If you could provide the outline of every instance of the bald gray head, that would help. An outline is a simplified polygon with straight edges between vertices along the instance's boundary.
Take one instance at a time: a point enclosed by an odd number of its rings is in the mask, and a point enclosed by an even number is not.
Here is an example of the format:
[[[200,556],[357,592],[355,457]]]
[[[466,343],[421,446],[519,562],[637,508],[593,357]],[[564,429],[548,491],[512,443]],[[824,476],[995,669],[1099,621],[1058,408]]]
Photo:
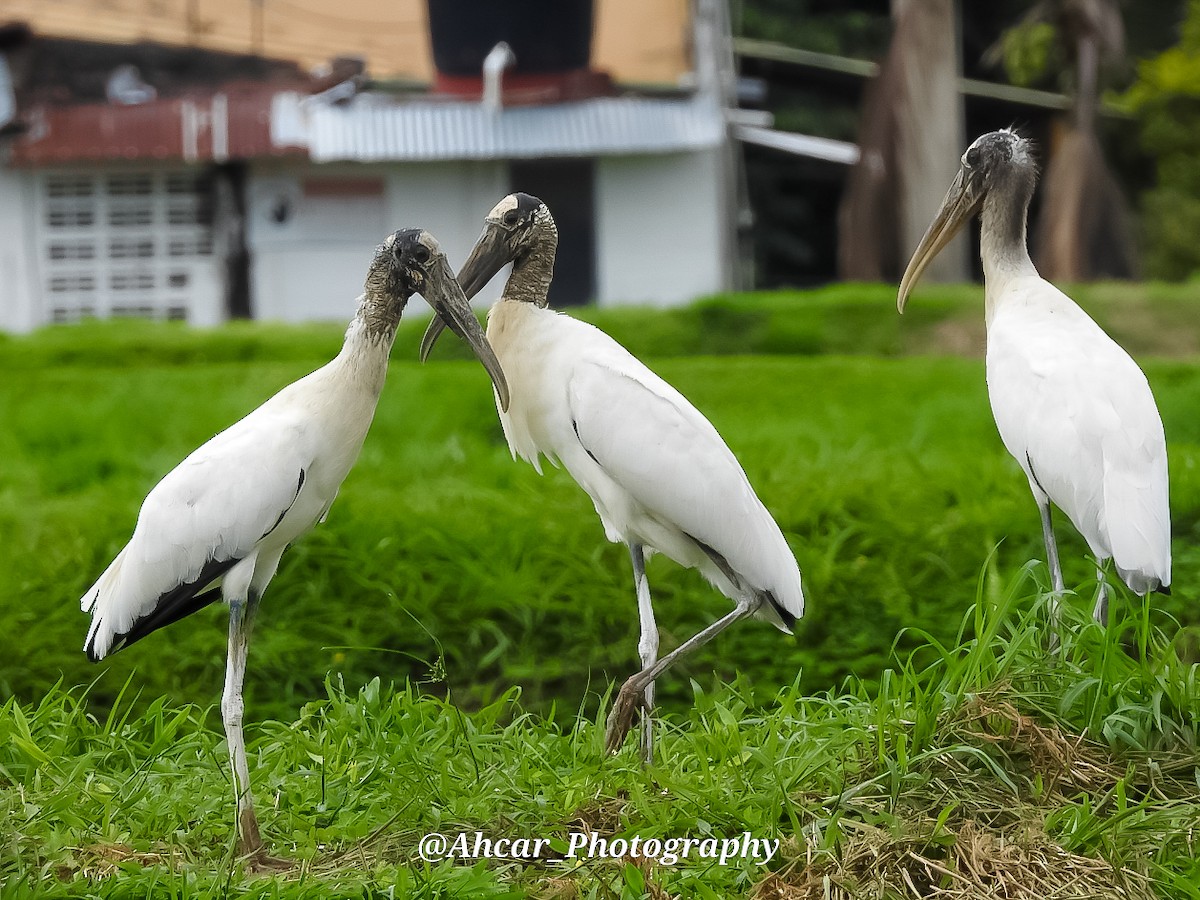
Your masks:
[[[358,316],[365,322],[369,334],[385,335],[389,340],[393,337],[405,304],[414,293],[420,293],[442,321],[467,343],[488,372],[506,408],[508,400],[508,387],[500,365],[453,273],[438,241],[428,232],[421,229],[403,229],[393,233],[377,248],[367,279],[365,296]]]
[[[963,153],[959,170],[939,210],[913,254],[901,282],[897,303],[899,311],[903,311],[912,290],[928,265],[941,249],[952,240],[966,223],[982,210],[984,214],[985,240],[1014,252],[1024,253],[1026,212],[1036,183],[1037,167],[1032,154],[1032,143],[1014,131],[1006,129],[981,135]]]
[[[432,260],[445,258],[438,243],[432,235],[421,229],[403,229],[390,234],[376,249],[366,279],[363,315],[372,331],[395,329],[406,303],[414,293],[421,293],[428,280],[428,268]]]
[[[543,201],[529,193],[517,192],[504,197],[486,216],[484,231],[459,273],[459,281],[468,297],[473,297],[505,264],[513,263],[513,272],[504,293],[504,299],[529,301],[541,306],[546,305],[558,239],[558,230],[550,211]]]
[[[979,136],[967,149],[961,157],[961,165],[977,193],[984,194],[1000,186],[1015,174],[1037,177],[1037,166],[1032,154],[1032,142],[1009,128]]]
[[[557,227],[549,210],[540,198],[518,191],[505,197],[495,205],[485,218],[484,230],[458,274],[458,281],[467,297],[473,298],[503,266],[511,262],[513,269],[504,289],[503,299],[529,302],[541,307],[547,306],[558,239]],[[436,317],[425,331],[420,346],[420,357],[423,362],[427,359],[444,327]]]

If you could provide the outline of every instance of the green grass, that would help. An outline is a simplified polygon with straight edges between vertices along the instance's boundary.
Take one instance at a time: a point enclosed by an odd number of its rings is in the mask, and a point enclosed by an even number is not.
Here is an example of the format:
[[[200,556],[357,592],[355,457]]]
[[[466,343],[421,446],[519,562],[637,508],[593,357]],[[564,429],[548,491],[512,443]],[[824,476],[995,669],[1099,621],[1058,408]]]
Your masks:
[[[776,884],[760,868],[652,870],[649,881],[682,896],[729,895],[809,896],[799,878],[918,878],[882,864],[894,858],[950,866],[957,847],[1000,858],[982,839],[997,833],[1022,853],[1035,853],[1001,825],[1035,821],[1049,848],[1107,860],[1153,879],[1159,897],[1187,896],[1188,854],[1170,829],[1198,826],[1196,801],[1165,754],[1194,750],[1200,554],[1200,380],[1195,289],[1108,284],[1073,292],[1144,364],[1163,414],[1171,450],[1175,593],[1148,613],[1123,593],[1111,639],[1090,628],[1069,644],[1071,663],[1051,666],[1028,619],[1044,575],[1039,520],[1023,477],[996,437],[983,384],[981,291],[923,290],[900,321],[886,287],[845,286],[812,293],[719,298],[677,311],[591,310],[586,314],[637,352],[712,418],[781,525],[803,569],[810,610],[791,639],[757,622],[735,627],[661,679],[659,699],[670,718],[662,767],[643,775],[630,757],[602,760],[595,722],[610,684],[636,668],[637,616],[626,552],[607,543],[589,500],[562,471],[540,476],[508,457],[482,370],[446,341],[428,366],[413,361],[423,322],[403,325],[374,429],[327,522],[289,551],[265,599],[250,653],[246,700],[266,827],[305,867],[282,881],[246,881],[228,869],[230,815],[217,713],[224,654],[224,613],[214,606],[93,667],[80,652],[87,621],[74,603],[127,539],[144,493],[195,446],[337,351],[342,327],[238,324],[210,331],[138,324],[95,324],[0,341],[0,695],[12,698],[0,718],[0,811],[14,826],[0,831],[0,899],[37,889],[79,894],[90,876],[120,870],[94,890],[200,895],[229,883],[248,895],[327,896],[334,881],[353,895],[469,896],[487,890],[634,897],[641,870],[591,864],[559,885],[541,868],[413,866],[413,840],[440,822],[506,833],[566,828],[575,814],[641,836],[740,833],[739,823],[786,839]],[[657,558],[648,573],[667,649],[729,608],[699,577]],[[1092,577],[1083,542],[1059,521],[1072,613],[1091,608]],[[1085,733],[1095,782],[1036,768],[1053,756],[1054,728],[1066,739]]]
[[[709,693],[693,683],[694,704],[660,728],[660,763],[644,772],[631,745],[615,758],[603,754],[603,725],[584,716],[564,727],[526,711],[515,688],[474,713],[410,685],[391,690],[375,680],[354,691],[333,680],[325,698],[305,704],[294,722],[266,721],[251,727],[250,752],[267,840],[295,864],[291,871],[269,877],[248,875],[231,859],[231,806],[216,713],[213,708],[156,701],[138,715],[122,699],[106,714],[89,713],[85,693],[54,688],[36,703],[0,706],[0,810],[4,823],[0,897],[90,896],[443,897],[909,897],[915,884],[940,886],[949,897],[1196,897],[1200,868],[1192,844],[1200,816],[1196,750],[1199,724],[1197,669],[1181,660],[1163,631],[1132,614],[1108,632],[1074,615],[1058,658],[1043,650],[1046,626],[1027,571],[1006,583],[988,573],[954,641],[893,662],[873,688],[853,678],[836,692],[808,694],[795,684],[756,689],[744,680]],[[781,842],[772,862],[681,860],[674,865],[606,858],[560,862],[421,862],[416,849],[423,834],[478,833],[490,838],[545,837],[552,841],[545,858],[562,856],[573,832],[595,833],[607,839],[727,838],[745,833]]]

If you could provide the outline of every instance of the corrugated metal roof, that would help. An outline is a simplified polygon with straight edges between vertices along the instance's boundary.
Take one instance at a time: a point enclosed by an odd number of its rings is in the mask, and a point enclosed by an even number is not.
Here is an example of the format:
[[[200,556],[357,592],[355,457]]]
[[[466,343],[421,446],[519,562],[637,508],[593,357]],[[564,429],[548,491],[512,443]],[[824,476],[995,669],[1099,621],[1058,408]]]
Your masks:
[[[720,109],[713,99],[699,95],[682,100],[623,97],[605,97],[570,103],[491,110],[476,102],[397,102],[364,93],[346,105],[332,105],[289,92],[276,95],[272,108],[272,139],[281,146],[307,146],[313,161],[411,161],[507,159],[552,156],[593,156],[676,152],[718,145],[725,137],[725,123]]]

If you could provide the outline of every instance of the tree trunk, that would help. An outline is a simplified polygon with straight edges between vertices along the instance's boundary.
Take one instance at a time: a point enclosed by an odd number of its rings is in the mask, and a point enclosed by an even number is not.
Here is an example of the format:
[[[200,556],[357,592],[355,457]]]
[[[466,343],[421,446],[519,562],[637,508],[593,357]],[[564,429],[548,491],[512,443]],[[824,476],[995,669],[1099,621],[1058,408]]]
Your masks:
[[[1101,8],[1083,2],[1068,9],[1075,15],[1059,28],[1070,28],[1075,34],[1076,91],[1070,114],[1055,121],[1046,174],[1043,180],[1043,202],[1034,235],[1033,257],[1041,275],[1049,280],[1063,282],[1088,280],[1100,277],[1133,278],[1137,270],[1129,211],[1121,190],[1105,162],[1095,130],[1099,76]]]
[[[956,171],[964,144],[962,99],[958,89],[959,61],[955,0],[893,0],[895,29],[889,51],[877,76],[868,89],[859,133],[860,159],[851,172],[839,216],[839,271],[843,278],[865,280],[896,279],[933,218]],[[951,243],[930,266],[925,279],[960,282],[969,275],[966,239],[960,238]]]

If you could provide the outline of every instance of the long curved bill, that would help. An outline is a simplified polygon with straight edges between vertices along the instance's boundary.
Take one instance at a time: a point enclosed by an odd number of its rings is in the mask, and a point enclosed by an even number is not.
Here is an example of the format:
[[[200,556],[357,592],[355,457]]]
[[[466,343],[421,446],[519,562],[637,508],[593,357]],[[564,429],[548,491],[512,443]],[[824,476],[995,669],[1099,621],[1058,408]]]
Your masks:
[[[426,268],[427,286],[420,292],[437,313],[433,321],[442,323],[465,341],[489,374],[502,410],[507,411],[510,397],[509,388],[503,371],[467,298],[455,277],[444,255],[440,255],[435,263]],[[423,340],[422,361],[426,357]]]
[[[511,254],[504,241],[502,230],[489,224],[485,229],[458,274],[458,283],[468,300],[474,297],[504,265],[511,261]],[[422,362],[426,361],[436,342],[447,324],[440,317],[434,316],[421,339],[420,358]]]
[[[967,185],[963,170],[960,169],[949,189],[939,210],[918,245],[903,275],[898,293],[897,306],[899,313],[903,313],[911,292],[928,266],[940,251],[951,241],[978,210],[983,198],[973,196]]]

